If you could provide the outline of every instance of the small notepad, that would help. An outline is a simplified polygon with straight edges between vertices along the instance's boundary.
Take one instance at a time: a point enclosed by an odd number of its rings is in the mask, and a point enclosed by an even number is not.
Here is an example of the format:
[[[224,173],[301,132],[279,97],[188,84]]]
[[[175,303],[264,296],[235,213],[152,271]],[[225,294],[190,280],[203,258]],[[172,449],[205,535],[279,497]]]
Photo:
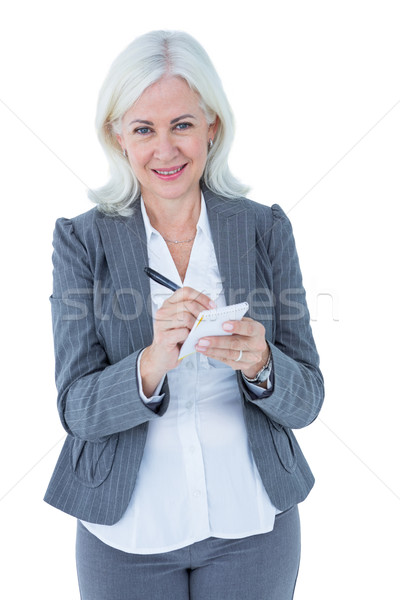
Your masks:
[[[208,336],[233,335],[227,332],[222,329],[222,324],[227,321],[234,320],[241,320],[244,315],[247,311],[249,307],[247,302],[237,304],[210,310],[203,311],[199,314],[195,323],[187,338],[181,348],[178,359],[181,360],[187,356],[195,352],[195,347],[198,341],[202,338]]]

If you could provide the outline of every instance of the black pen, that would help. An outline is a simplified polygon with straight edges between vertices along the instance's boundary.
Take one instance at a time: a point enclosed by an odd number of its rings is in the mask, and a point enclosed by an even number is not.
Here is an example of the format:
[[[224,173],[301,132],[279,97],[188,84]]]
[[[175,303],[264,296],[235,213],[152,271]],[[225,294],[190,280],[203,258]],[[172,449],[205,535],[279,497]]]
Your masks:
[[[148,267],[145,267],[144,270],[145,272],[151,279],[165,287],[173,291],[179,290],[181,286],[179,286],[156,271]]]

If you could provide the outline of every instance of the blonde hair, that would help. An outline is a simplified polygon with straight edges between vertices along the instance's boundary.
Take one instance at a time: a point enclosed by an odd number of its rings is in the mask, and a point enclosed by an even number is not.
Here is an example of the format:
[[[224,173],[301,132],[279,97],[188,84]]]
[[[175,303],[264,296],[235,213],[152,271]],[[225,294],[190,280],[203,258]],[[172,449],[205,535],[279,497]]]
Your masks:
[[[88,192],[89,198],[98,205],[99,209],[108,214],[127,216],[132,213],[132,203],[140,194],[140,184],[123,154],[116,136],[120,131],[122,117],[148,87],[160,79],[166,74],[183,78],[191,88],[199,94],[201,107],[209,124],[213,123],[218,115],[219,125],[212,148],[209,152],[203,176],[205,185],[218,194],[229,197],[245,195],[249,190],[231,174],[228,165],[228,156],[233,139],[234,129],[233,115],[218,75],[205,50],[194,38],[185,32],[175,31],[153,31],[135,39],[114,61],[99,93],[96,120],[96,129],[110,166],[110,179],[104,186]]]

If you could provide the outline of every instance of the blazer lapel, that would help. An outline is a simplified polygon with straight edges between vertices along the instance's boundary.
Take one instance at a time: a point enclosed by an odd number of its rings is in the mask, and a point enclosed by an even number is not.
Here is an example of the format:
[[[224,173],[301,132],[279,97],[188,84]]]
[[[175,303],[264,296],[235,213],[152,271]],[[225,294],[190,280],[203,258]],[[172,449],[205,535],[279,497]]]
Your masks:
[[[240,199],[231,199],[219,197],[203,186],[203,193],[205,200],[218,264],[224,288],[227,303],[232,304],[247,301],[251,304],[252,292],[255,288],[255,223],[254,214],[246,209],[244,202]]]
[[[140,209],[136,208],[132,217],[109,217],[103,216],[97,221],[112,280],[116,291],[116,295],[119,304],[120,318],[125,321],[128,329],[128,334],[134,348],[143,347],[151,343],[153,334],[153,328],[151,315],[150,290],[149,280],[144,271],[144,267],[148,265],[147,244],[143,220]]]

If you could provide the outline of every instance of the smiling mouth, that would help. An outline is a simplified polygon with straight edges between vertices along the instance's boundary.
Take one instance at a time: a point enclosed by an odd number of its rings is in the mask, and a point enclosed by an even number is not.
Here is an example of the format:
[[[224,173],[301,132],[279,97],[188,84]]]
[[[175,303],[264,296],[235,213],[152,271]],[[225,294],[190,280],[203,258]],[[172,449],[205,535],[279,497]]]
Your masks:
[[[154,171],[160,175],[166,176],[173,175],[180,172],[181,171],[185,168],[186,164],[185,164],[180,167],[170,170],[163,170],[153,169]]]

